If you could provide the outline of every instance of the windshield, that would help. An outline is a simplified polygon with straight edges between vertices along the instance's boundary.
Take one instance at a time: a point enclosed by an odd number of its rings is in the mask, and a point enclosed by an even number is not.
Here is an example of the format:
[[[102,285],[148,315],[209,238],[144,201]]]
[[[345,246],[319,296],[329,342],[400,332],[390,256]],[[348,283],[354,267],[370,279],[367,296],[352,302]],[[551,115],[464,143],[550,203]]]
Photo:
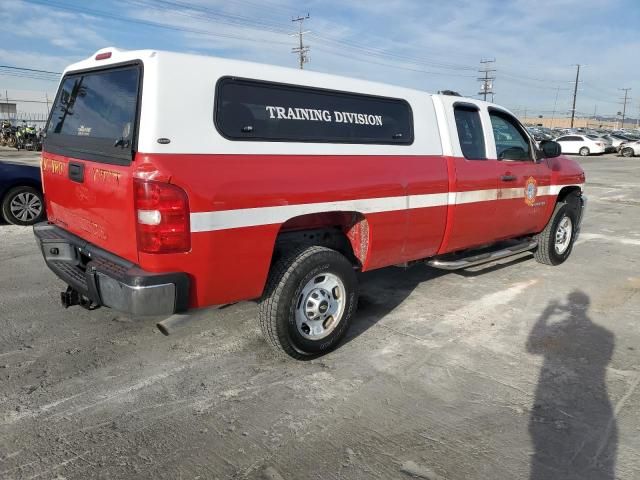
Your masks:
[[[45,148],[54,153],[59,153],[77,158],[121,164],[130,162],[132,154],[134,129],[137,112],[140,68],[136,65],[120,68],[67,75],[62,83],[48,123]]]

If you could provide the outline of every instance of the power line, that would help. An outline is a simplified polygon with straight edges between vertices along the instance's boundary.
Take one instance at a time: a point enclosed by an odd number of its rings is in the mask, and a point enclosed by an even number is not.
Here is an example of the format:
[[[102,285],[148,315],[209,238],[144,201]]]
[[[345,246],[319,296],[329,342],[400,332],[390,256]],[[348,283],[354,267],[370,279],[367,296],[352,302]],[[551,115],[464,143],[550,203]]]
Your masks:
[[[143,25],[153,27],[207,36],[262,43],[268,43],[276,45],[289,45],[283,41],[267,40],[263,38],[252,38],[252,37],[212,32],[211,31],[175,26],[152,21],[119,16],[103,11],[76,7],[47,0],[24,0],[31,3],[63,10],[87,14],[97,18],[105,18],[133,24]]]
[[[61,72],[55,72],[43,70],[34,69],[21,67],[10,66],[4,65],[0,65],[0,68],[25,71],[41,73],[57,75],[61,75]]]
[[[218,11],[199,5],[179,1],[161,0],[123,0],[128,4],[163,10],[171,13],[171,15],[178,15],[196,19],[202,21],[209,21],[244,28],[253,28],[276,33],[286,33],[289,31],[280,23],[269,22],[263,19],[257,20],[253,18]]]
[[[61,73],[42,70],[4,65],[0,65],[0,75],[7,76],[11,76],[21,78],[27,78],[31,79],[55,82],[59,80]]]
[[[304,64],[309,62],[309,55],[310,47],[303,44],[303,39],[304,35],[310,33],[309,31],[303,31],[304,21],[310,19],[309,13],[305,16],[299,16],[295,18],[292,18],[291,22],[298,22],[299,26],[299,31],[291,36],[298,36],[299,42],[298,46],[292,49],[292,53],[297,54],[299,58],[299,68],[302,69],[304,68]]]

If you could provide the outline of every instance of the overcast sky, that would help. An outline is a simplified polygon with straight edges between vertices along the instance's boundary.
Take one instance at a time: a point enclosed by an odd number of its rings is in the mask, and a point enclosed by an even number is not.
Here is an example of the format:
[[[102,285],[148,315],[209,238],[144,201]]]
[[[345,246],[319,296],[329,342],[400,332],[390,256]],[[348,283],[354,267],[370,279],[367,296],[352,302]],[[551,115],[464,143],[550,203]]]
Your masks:
[[[562,114],[569,110],[576,63],[584,64],[578,94],[577,111],[582,114],[614,114],[621,109],[619,88],[630,87],[633,99],[627,115],[637,117],[640,107],[640,0],[292,0],[183,0],[165,1],[143,0],[0,0],[0,64],[55,71],[108,45],[126,49],[149,48],[201,53],[295,67],[298,61],[290,51],[297,40],[287,34],[295,30],[291,17],[310,12],[311,19],[305,23],[305,43],[311,47],[308,69],[375,80],[432,91],[452,89],[473,97],[479,92],[478,69],[482,58],[496,58],[495,102],[515,110],[550,115],[557,97],[556,110]],[[55,83],[0,74],[0,89],[55,92]]]

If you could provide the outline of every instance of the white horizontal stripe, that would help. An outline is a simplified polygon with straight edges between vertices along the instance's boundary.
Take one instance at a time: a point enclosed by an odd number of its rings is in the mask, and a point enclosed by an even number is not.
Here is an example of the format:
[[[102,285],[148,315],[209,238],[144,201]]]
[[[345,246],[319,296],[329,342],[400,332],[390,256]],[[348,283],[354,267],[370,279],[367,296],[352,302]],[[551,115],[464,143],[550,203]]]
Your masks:
[[[548,187],[549,191],[548,195],[558,195],[562,189],[566,187],[573,186],[580,187],[581,190],[584,191],[584,184],[568,184],[566,185],[552,185]]]
[[[409,197],[405,196],[389,197],[303,204],[263,207],[222,211],[191,213],[191,231],[195,232],[274,224],[282,223],[293,217],[322,212],[357,211],[365,214],[404,210],[408,208]],[[427,197],[430,195],[420,195],[416,197]]]
[[[410,209],[440,206],[443,206],[448,204],[449,193],[438,193],[436,194],[432,194],[412,195],[408,196]]]
[[[456,205],[488,201],[497,200],[498,198],[498,189],[485,189],[487,190],[468,191],[460,192],[456,192],[456,198],[455,203],[449,203]]]
[[[524,198],[525,192],[525,187],[519,187],[515,188],[502,188],[499,192],[498,199],[511,199]],[[539,190],[538,191],[538,195],[540,195]]]
[[[203,232],[263,225],[280,224],[294,217],[310,214],[324,212],[356,211],[365,214],[452,205],[457,205],[504,199],[524,198],[524,187],[520,188],[496,189],[401,196],[314,203],[263,207],[207,212],[195,212],[190,214],[191,232]],[[561,189],[569,185],[554,185],[550,187],[541,187],[537,190],[539,196],[552,194],[543,193],[543,189],[549,189],[556,196]],[[570,185],[582,187],[582,185]]]

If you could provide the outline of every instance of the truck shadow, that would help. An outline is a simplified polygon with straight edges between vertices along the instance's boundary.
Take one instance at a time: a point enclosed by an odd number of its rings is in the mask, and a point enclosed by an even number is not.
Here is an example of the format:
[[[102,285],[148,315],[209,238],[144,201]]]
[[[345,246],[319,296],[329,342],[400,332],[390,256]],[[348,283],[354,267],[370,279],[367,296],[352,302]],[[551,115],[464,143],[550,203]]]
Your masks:
[[[497,264],[489,264],[481,269],[448,271],[429,267],[424,264],[417,264],[408,268],[390,267],[360,274],[360,296],[358,304],[358,309],[344,342],[345,344],[355,339],[396,309],[408,298],[418,285],[445,275],[457,275],[465,277],[477,277],[531,260],[533,254],[525,253]]]
[[[543,365],[540,372],[529,423],[529,431],[534,449],[530,469],[530,480],[561,480],[565,479],[598,480],[614,480],[618,436],[615,415],[608,395],[606,383],[606,369],[614,352],[615,339],[612,332],[593,323],[588,315],[590,300],[585,293],[577,290],[568,295],[566,303],[550,302],[531,330],[526,346],[529,353],[543,356]]]

